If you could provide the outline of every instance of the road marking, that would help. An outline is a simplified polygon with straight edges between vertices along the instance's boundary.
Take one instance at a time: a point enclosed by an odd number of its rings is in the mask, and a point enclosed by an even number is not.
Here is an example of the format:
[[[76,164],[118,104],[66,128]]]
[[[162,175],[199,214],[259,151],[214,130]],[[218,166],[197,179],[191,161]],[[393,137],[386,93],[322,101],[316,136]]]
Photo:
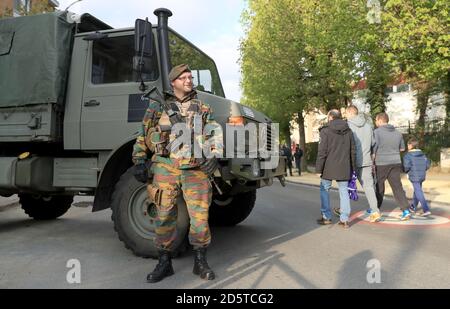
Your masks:
[[[435,226],[440,226],[438,227],[446,226],[450,226],[450,218],[442,215],[433,214],[427,217],[422,217],[419,215],[413,215],[410,220],[405,221],[401,221],[400,217],[402,213],[401,211],[388,211],[382,212],[382,217],[380,221],[376,223],[370,223],[369,216],[365,211],[361,211],[356,213],[352,216],[350,221],[360,221],[354,224],[360,223],[364,223],[386,225],[409,226],[428,226],[426,227]]]

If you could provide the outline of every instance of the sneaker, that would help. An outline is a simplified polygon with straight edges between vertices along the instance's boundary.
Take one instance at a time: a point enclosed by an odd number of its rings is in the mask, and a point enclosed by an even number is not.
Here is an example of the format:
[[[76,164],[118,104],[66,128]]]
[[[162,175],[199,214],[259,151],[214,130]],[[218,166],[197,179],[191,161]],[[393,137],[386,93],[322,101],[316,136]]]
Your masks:
[[[321,218],[317,220],[317,223],[320,225],[328,225],[332,224],[332,221],[329,219]]]
[[[416,210],[414,206],[412,205],[410,205],[409,209],[407,210],[409,210],[411,214],[415,214],[416,212]]]
[[[371,213],[372,215],[372,211],[373,212],[371,208],[370,208],[366,210],[366,214],[370,215]]]
[[[369,220],[372,224],[373,223],[379,222],[381,219],[381,214],[378,212],[374,212],[370,214]]]
[[[406,221],[410,219],[411,215],[410,211],[408,210],[404,210],[400,218],[401,221]]]
[[[338,217],[340,217],[341,213],[339,208],[333,208],[333,213]]]
[[[343,222],[344,221],[339,221],[338,225],[342,226],[344,229],[348,229],[349,227],[349,223],[347,221]]]
[[[429,211],[424,212],[421,216],[423,217],[427,217],[431,215],[431,212]]]

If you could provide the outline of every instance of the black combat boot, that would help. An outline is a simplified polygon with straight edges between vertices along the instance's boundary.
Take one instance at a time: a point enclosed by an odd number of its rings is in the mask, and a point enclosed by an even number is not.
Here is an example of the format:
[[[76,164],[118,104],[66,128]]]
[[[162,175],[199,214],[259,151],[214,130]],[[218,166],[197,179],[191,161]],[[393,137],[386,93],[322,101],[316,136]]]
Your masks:
[[[194,257],[194,265],[193,272],[195,275],[199,275],[202,279],[208,280],[212,280],[215,279],[215,275],[211,268],[209,266],[206,259],[206,248],[202,248],[198,249],[195,249],[194,252],[195,256]]]
[[[166,277],[170,276],[174,274],[174,271],[172,266],[170,253],[169,251],[161,250],[162,251],[158,251],[159,255],[159,261],[154,270],[154,271],[147,275],[147,282],[150,283],[155,283],[160,281]]]

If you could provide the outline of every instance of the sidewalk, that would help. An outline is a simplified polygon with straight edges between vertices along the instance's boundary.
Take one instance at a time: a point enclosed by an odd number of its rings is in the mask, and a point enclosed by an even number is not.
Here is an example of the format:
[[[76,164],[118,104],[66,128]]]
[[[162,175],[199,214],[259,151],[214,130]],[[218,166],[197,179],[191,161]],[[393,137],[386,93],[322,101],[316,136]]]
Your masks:
[[[446,206],[450,206],[450,174],[446,173],[428,172],[426,181],[423,184],[423,189],[426,197],[429,202],[433,203],[446,204]],[[301,176],[294,176],[299,174],[293,169],[293,176],[286,177],[287,182],[303,184],[320,187],[320,177],[316,174],[309,172],[303,172]],[[413,189],[412,185],[409,181],[406,174],[402,174],[402,183],[408,199],[412,199],[413,193]],[[393,197],[392,191],[387,180],[386,183],[385,196]],[[358,182],[358,192],[363,193],[363,189]],[[337,189],[336,182],[333,182],[333,188]]]

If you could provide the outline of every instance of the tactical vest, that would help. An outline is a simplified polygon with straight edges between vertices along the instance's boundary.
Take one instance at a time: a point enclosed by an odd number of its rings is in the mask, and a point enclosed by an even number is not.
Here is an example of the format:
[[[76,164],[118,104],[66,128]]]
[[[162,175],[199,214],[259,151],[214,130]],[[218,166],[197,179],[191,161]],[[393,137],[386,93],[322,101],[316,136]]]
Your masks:
[[[154,155],[166,158],[170,157],[170,152],[168,148],[169,143],[177,137],[171,134],[172,125],[166,112],[161,107],[161,111],[155,113],[153,120],[153,123],[157,123],[157,126],[149,127],[145,137],[145,142],[150,151],[154,153]],[[190,99],[188,108],[181,108],[183,103],[173,102],[175,101],[170,102],[171,107],[174,112],[180,113],[183,123],[187,124],[188,128],[193,129],[194,127],[194,115],[201,115],[201,108],[202,104],[200,100],[196,99]],[[202,124],[204,127],[206,120],[204,115],[202,115]]]

